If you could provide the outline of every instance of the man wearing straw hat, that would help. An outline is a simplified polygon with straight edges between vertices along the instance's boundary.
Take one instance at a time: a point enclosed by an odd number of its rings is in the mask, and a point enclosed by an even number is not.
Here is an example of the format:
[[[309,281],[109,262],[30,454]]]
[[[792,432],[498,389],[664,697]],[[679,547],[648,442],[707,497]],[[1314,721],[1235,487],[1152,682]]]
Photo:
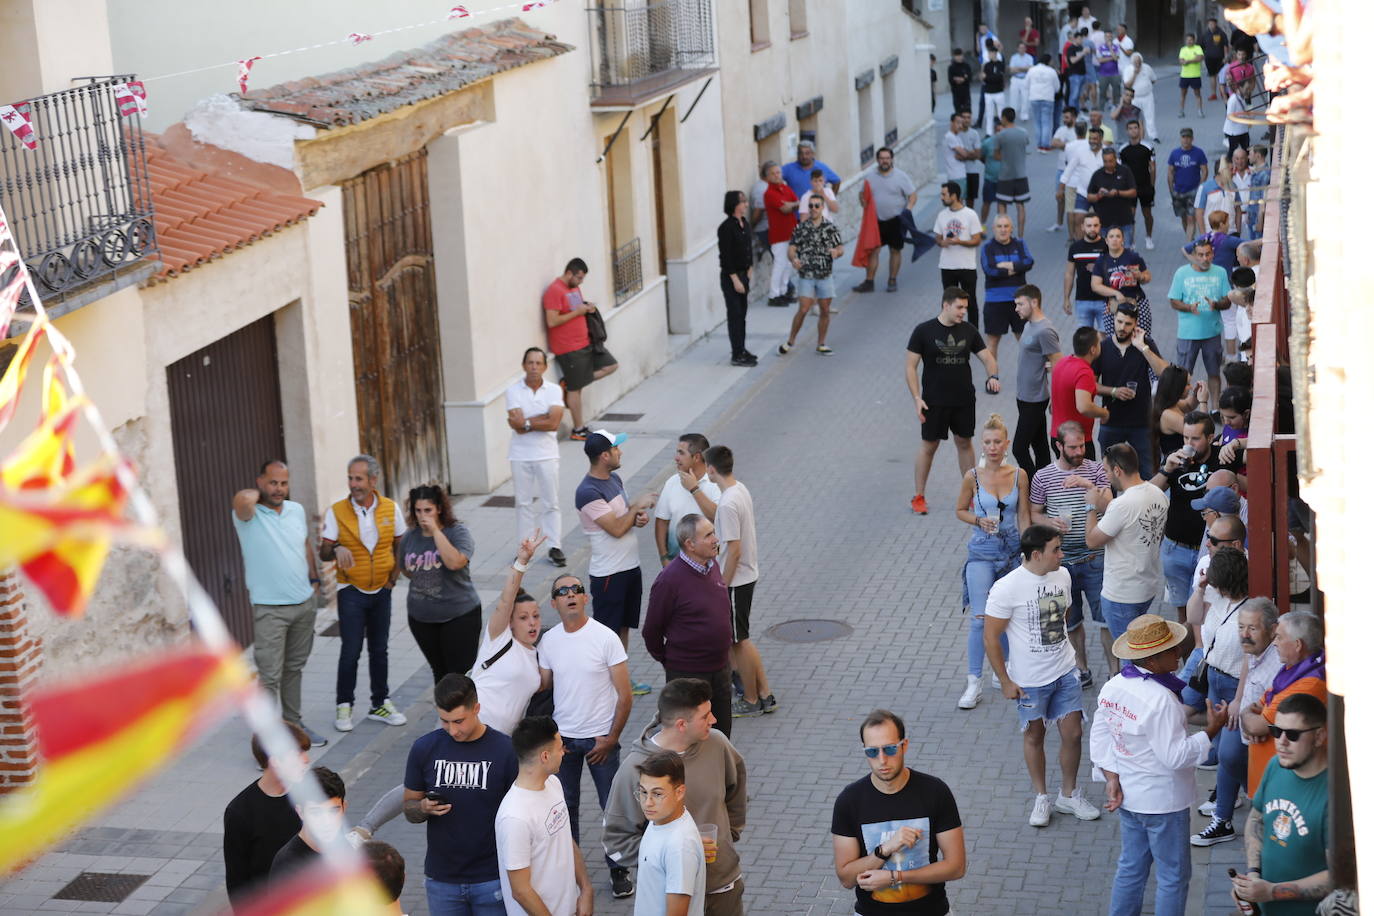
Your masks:
[[[1191,870],[1189,842],[1190,812],[1196,797],[1195,768],[1207,759],[1211,740],[1227,722],[1226,704],[1208,706],[1204,731],[1188,735],[1186,709],[1178,697],[1185,684],[1175,673],[1181,660],[1180,645],[1188,634],[1186,626],[1146,613],[1131,621],[1126,631],[1113,643],[1113,654],[1123,660],[1121,673],[1102,686],[1091,732],[1091,758],[1107,782],[1106,810],[1120,812],[1122,845],[1109,908],[1111,916],[1139,913],[1152,861],[1157,864],[1156,916],[1183,916]]]

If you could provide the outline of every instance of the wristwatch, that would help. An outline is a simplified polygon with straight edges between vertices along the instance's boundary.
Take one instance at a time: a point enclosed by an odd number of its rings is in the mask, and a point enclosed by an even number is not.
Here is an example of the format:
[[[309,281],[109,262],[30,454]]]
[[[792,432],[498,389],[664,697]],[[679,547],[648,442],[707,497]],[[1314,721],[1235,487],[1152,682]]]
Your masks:
[[[873,855],[884,861],[890,860],[892,853],[883,854],[881,850],[881,842],[875,846],[872,852]]]
[[[527,418],[524,423],[524,431],[527,432],[531,431],[531,421]]]

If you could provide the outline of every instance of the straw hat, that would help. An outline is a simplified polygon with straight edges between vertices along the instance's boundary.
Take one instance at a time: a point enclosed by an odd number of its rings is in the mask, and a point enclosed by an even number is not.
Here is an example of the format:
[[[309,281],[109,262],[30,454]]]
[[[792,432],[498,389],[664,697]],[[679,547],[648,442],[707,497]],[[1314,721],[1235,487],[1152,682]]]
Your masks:
[[[1115,640],[1112,649],[1114,655],[1120,659],[1133,660],[1147,658],[1180,644],[1187,638],[1188,630],[1183,624],[1166,620],[1154,614],[1144,614],[1131,621],[1126,632]]]

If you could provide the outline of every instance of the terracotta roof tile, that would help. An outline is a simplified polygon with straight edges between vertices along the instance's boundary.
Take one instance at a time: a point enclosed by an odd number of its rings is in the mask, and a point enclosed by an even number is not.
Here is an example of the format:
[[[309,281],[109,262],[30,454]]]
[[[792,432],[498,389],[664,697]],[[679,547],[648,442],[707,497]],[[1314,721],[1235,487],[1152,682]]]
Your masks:
[[[318,201],[277,192],[247,182],[215,175],[187,165],[162,148],[155,135],[145,135],[148,167],[158,242],[163,268],[150,282],[161,282],[313,215],[323,204]]]
[[[358,123],[394,110],[471,85],[497,73],[569,52],[573,47],[514,18],[444,36],[420,48],[398,52],[382,60],[339,71],[247,92],[238,97],[243,108],[275,113],[328,128]]]

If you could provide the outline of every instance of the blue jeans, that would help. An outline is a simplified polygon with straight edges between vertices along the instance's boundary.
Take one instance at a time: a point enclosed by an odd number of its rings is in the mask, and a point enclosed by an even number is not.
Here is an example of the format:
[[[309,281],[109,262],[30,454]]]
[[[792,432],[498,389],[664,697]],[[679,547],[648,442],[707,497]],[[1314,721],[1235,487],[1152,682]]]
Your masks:
[[[1055,121],[1054,114],[1055,102],[1052,100],[1031,102],[1032,119],[1036,129],[1036,140],[1038,148],[1047,148],[1051,145]]]
[[[1150,429],[1146,427],[1109,426],[1104,424],[1099,426],[1098,439],[1103,455],[1111,445],[1127,442],[1134,448],[1139,459],[1141,476],[1145,480],[1149,480],[1154,474],[1153,450]],[[1148,392],[1139,392],[1136,397],[1148,397]]]
[[[1209,666],[1207,670],[1208,678],[1208,691],[1205,699],[1190,686],[1184,688],[1181,694],[1181,701],[1186,705],[1198,710],[1204,710],[1207,703],[1228,703],[1235,698],[1238,687],[1238,679]],[[1197,647],[1189,658],[1193,670],[1186,674],[1185,680],[1191,679],[1202,659],[1206,647]],[[1212,750],[1209,755],[1208,764],[1219,762],[1222,732],[1211,741]],[[1242,766],[1240,783],[1245,783],[1248,766],[1248,752],[1245,752],[1247,762]],[[1234,801],[1237,784],[1233,783],[1230,788],[1232,806]],[[1221,797],[1221,779],[1218,775],[1218,801]]]
[[[336,683],[336,704],[353,704],[358,666],[365,638],[368,646],[369,673],[372,710],[378,707],[389,697],[388,676],[388,644],[391,613],[391,588],[384,588],[373,594],[365,594],[352,587],[343,587],[337,593],[339,628],[341,644]]]
[[[1141,913],[1144,891],[1152,863],[1157,866],[1155,916],[1184,916],[1191,870],[1190,845],[1190,810],[1186,809],[1166,814],[1139,814],[1119,808],[1122,846],[1111,894],[1110,916],[1137,916]]]
[[[1100,552],[1095,556],[1070,564],[1065,562],[1064,567],[1070,573],[1071,581],[1070,597],[1071,603],[1068,618],[1068,630],[1072,631],[1081,626],[1084,620],[1084,601],[1093,619],[1099,623],[1105,623],[1101,603],[1101,593],[1104,558]]]
[[[584,761],[587,755],[595,746],[596,738],[563,738],[564,754],[558,775],[564,794],[569,816],[572,835],[575,842],[580,842],[579,821],[579,807],[581,792],[581,780]],[[620,758],[619,747],[615,747],[600,764],[587,763],[597,794],[601,810],[605,811],[612,783],[619,766]],[[612,868],[624,867],[607,857],[607,865]]]
[[[1153,603],[1153,599],[1146,600],[1141,602],[1116,602],[1104,596],[1101,599],[1101,607],[1106,624],[1114,639],[1124,634],[1131,621],[1148,611]]]
[[[985,653],[983,641],[984,619],[988,594],[996,579],[997,562],[970,558],[965,567],[966,585],[969,597],[969,629],[967,642],[968,674],[974,676],[982,676]],[[1008,656],[1009,650],[1005,632],[1001,641],[1004,659]]]
[[[1166,588],[1166,603],[1174,607],[1184,607],[1192,590],[1192,580],[1196,567],[1199,548],[1181,544],[1166,537],[1161,544],[1161,556]]]
[[[426,895],[429,911],[432,916],[505,916],[506,910],[500,880],[462,884],[443,882],[426,877],[425,882]]]
[[[1068,92],[1069,104],[1070,106],[1081,110],[1080,97],[1086,77],[1084,74],[1070,74],[1068,78],[1069,91]]]
[[[1076,327],[1096,327],[1100,324],[1105,304],[1099,300],[1075,300],[1074,305]]]
[[[1246,787],[1248,775],[1248,749],[1242,740],[1240,730],[1226,728],[1219,735],[1215,817],[1223,820],[1230,821],[1234,813],[1237,792]]]

